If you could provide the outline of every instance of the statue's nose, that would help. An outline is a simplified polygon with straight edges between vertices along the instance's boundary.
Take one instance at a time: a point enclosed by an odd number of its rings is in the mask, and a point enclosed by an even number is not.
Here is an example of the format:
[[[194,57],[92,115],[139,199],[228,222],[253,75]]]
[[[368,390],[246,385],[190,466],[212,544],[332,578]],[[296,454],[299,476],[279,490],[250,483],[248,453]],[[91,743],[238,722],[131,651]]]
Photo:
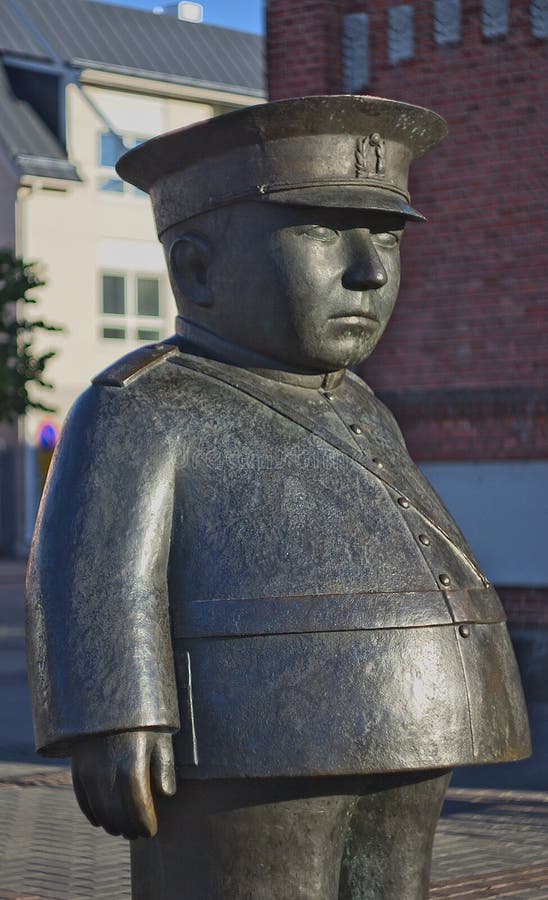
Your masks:
[[[356,242],[352,249],[352,253],[347,266],[343,275],[343,286],[348,289],[355,290],[362,290],[380,288],[387,283],[387,273],[369,235],[366,235],[360,242]]]

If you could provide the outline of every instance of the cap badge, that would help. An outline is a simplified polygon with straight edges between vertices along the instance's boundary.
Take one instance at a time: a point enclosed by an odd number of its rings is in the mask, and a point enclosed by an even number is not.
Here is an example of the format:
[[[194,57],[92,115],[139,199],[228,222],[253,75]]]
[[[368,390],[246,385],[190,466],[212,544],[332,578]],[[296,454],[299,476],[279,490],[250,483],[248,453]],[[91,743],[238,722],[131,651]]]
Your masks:
[[[380,133],[375,132],[364,138],[358,138],[355,153],[355,172],[357,178],[365,178],[375,174],[381,176],[385,174],[385,143],[381,138]]]

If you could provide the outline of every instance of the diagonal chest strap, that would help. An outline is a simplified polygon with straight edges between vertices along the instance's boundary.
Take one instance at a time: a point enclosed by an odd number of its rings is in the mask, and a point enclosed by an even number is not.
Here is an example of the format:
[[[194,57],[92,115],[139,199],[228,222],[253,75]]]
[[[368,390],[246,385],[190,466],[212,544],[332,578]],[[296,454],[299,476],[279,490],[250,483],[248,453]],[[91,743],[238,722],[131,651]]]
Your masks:
[[[407,489],[399,485],[385,473],[368,460],[357,446],[350,440],[344,440],[336,431],[324,429],[319,430],[316,421],[294,402],[293,398],[289,399],[275,398],[257,382],[260,376],[255,376],[243,369],[233,372],[234,367],[222,366],[199,358],[185,357],[184,362],[180,356],[170,358],[169,362],[191,370],[207,378],[212,378],[257,401],[342,453],[369,473],[372,477],[405,498],[408,494]],[[475,563],[437,522],[413,499],[413,506],[426,522],[451,545],[454,550],[470,567],[481,581],[486,582],[483,574]]]

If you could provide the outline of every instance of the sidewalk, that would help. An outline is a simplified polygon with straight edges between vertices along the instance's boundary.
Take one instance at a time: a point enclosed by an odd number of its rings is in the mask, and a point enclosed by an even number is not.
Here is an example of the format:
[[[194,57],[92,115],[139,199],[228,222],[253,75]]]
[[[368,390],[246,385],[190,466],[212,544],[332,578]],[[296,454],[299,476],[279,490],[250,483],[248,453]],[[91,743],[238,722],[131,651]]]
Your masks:
[[[450,788],[436,835],[434,850],[431,898],[461,898],[467,900],[510,897],[531,900],[546,900],[548,896],[548,792],[527,792]]]
[[[130,897],[128,842],[114,838],[88,824],[78,808],[70,785],[69,767],[43,761],[34,754],[24,656],[22,589],[24,570],[22,564],[0,562],[0,900],[123,900]],[[516,898],[520,900],[548,900],[548,792],[450,787],[435,839],[431,896],[432,900],[479,900],[483,898]]]
[[[79,811],[71,789],[68,768],[43,770],[38,766],[12,766],[0,766],[0,900],[122,900],[130,897],[129,854],[127,842],[90,826]],[[546,900],[548,896],[548,793],[528,793],[450,789],[435,840],[431,898],[470,900],[511,897],[523,900]]]

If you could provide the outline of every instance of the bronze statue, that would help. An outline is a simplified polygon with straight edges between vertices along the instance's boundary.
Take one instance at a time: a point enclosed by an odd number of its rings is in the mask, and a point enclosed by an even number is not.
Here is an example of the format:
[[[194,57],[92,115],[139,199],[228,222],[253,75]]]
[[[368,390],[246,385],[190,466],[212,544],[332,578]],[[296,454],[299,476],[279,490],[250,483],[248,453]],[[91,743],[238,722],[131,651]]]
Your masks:
[[[71,755],[78,802],[92,823],[132,839],[133,898],[208,900],[416,900],[427,897],[433,835],[452,767],[522,758],[530,749],[522,690],[499,601],[448,512],[411,460],[393,416],[349,367],[371,354],[390,318],[399,287],[399,247],[406,220],[422,220],[407,195],[408,165],[443,139],[446,124],[433,112],[377,97],[314,97],[260,105],[153,139],[122,157],[119,174],[150,193],[179,311],[176,336],[127,355],[98,376],[70,413],[57,451],[38,519],[29,572],[29,654],[38,750],[48,756]]]

